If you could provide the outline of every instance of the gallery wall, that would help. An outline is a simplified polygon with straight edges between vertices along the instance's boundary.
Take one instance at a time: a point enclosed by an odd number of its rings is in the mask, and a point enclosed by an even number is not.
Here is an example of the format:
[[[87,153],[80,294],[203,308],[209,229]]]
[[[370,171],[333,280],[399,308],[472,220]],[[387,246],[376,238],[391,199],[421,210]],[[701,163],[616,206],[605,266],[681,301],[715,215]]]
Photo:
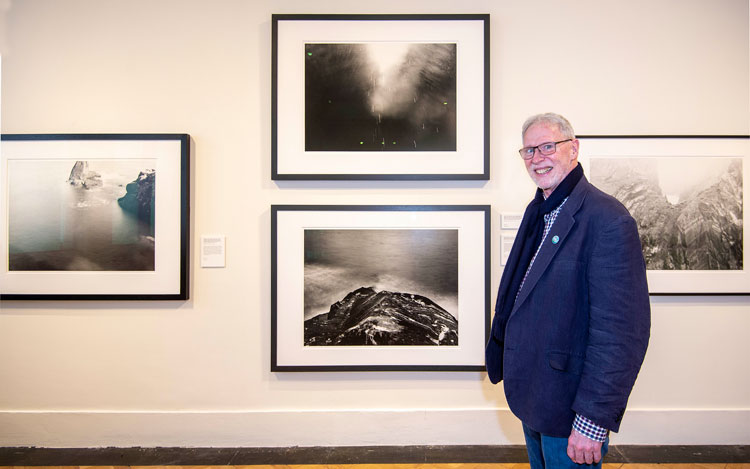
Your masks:
[[[750,133],[748,6],[747,0],[574,1],[384,0],[380,2],[205,0],[0,0],[1,105],[3,133],[188,133],[192,136],[191,265],[189,301],[0,302],[0,446],[253,446],[471,444],[521,444],[520,423],[510,414],[501,389],[480,372],[271,373],[270,368],[271,204],[490,204],[492,208],[492,289],[500,282],[500,214],[521,211],[534,192],[517,153],[520,124],[531,114],[553,110],[569,117],[579,135],[718,135]],[[491,180],[479,182],[298,182],[271,181],[271,17],[272,13],[489,13],[491,17]],[[653,296],[651,343],[619,434],[612,437],[615,444],[750,444],[750,341],[750,296]],[[226,268],[202,269],[197,261],[200,235],[226,235]]]

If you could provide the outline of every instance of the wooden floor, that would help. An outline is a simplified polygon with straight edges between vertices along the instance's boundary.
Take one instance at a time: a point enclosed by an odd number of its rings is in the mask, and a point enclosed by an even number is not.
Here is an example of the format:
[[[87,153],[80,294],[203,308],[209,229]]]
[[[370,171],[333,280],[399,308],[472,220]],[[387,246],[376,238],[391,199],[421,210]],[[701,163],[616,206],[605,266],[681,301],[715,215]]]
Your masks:
[[[333,464],[311,465],[258,465],[236,466],[0,466],[3,469],[382,469],[529,469],[529,465],[521,463],[506,464],[500,463],[427,463],[425,464]],[[736,464],[715,463],[711,464],[646,464],[642,463],[634,464],[604,464],[602,469],[750,469],[750,463]]]

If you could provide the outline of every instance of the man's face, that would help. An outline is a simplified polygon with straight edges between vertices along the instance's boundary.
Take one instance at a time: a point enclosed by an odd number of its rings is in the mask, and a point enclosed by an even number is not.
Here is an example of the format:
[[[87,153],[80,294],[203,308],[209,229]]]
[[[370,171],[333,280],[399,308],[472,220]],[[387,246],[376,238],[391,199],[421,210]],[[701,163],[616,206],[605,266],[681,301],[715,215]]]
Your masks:
[[[557,145],[555,153],[546,156],[541,154],[537,148],[532,159],[524,160],[528,172],[533,182],[543,190],[545,197],[549,196],[566,176],[576,167],[579,142],[575,139]],[[555,124],[537,123],[528,128],[523,138],[523,147],[533,147],[545,143],[566,140]]]

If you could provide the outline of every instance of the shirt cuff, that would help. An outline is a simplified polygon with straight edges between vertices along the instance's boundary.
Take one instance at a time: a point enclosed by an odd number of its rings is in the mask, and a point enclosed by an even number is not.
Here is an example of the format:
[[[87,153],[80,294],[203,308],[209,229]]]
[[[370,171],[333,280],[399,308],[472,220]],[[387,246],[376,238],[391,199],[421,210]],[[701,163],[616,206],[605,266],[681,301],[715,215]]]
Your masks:
[[[605,442],[608,433],[608,430],[596,424],[589,419],[577,413],[573,423],[573,428],[578,432],[588,438],[598,442]]]

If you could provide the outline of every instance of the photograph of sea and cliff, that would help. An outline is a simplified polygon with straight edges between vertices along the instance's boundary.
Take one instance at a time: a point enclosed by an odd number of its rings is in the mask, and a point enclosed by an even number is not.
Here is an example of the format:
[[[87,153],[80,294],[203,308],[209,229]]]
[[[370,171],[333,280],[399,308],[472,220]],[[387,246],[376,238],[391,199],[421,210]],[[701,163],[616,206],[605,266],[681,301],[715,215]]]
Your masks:
[[[154,271],[155,217],[155,159],[92,159],[87,161],[60,159],[29,159],[25,160],[10,160],[8,165],[9,215],[9,270],[15,271]]]
[[[743,171],[741,158],[719,157],[673,157],[605,158],[590,159],[590,179],[593,184],[620,200],[636,220],[648,270],[743,270]]]
[[[306,229],[304,233],[304,345],[309,346],[372,346],[409,345],[454,346],[458,344],[458,229]]]
[[[456,151],[456,44],[373,42],[349,44],[305,44],[305,151]]]

